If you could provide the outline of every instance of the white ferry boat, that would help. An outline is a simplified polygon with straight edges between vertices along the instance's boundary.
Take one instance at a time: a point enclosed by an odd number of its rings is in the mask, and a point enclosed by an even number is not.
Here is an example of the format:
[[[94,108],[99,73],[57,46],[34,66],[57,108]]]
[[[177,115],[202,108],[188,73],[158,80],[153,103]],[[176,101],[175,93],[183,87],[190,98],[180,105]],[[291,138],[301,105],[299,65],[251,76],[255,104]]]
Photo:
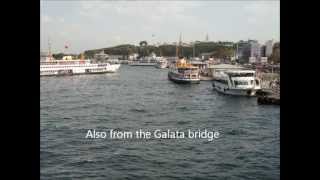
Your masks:
[[[169,80],[170,80],[177,83],[186,83],[184,84],[191,83],[200,83],[200,81],[199,68],[189,63],[188,64],[184,58],[180,58],[176,63],[171,65],[169,69],[168,76]]]
[[[134,60],[129,62],[128,64],[131,66],[155,66],[157,62],[155,58],[149,57],[144,57],[146,58],[142,58],[138,60]]]
[[[65,57],[61,60],[55,60],[50,58],[43,61],[40,61],[40,76],[61,75],[66,75],[83,74],[104,73],[113,73],[117,71],[120,67],[120,64],[98,63],[93,63],[92,64],[90,60],[85,60],[81,59],[73,60],[69,58],[71,57]]]
[[[168,61],[164,58],[162,58],[158,60],[155,66],[157,68],[163,69],[168,67]]]
[[[226,94],[234,95],[249,96],[255,96],[257,91],[261,90],[260,80],[257,79],[255,75],[256,74],[254,70],[226,70],[228,71],[223,71],[215,73],[214,77],[215,77],[212,84],[213,88],[217,90],[219,92]]]

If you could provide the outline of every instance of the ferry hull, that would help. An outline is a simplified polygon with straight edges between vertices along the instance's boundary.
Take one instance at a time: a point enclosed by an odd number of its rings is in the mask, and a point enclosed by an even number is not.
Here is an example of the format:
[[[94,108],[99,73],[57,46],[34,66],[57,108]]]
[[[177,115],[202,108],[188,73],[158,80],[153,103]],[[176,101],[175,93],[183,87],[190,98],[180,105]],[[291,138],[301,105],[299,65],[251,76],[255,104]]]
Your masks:
[[[166,62],[157,62],[155,66],[155,67],[160,69],[164,69],[168,67],[168,63]]]
[[[132,63],[128,65],[132,66],[154,66],[157,64],[155,63]]]
[[[176,83],[181,84],[198,84],[200,83],[200,79],[182,79],[174,76],[173,73],[169,72],[168,75],[168,79]]]
[[[61,74],[57,73],[47,74],[40,74],[40,76],[65,76],[76,75],[91,74],[103,74],[112,73],[114,72],[104,71],[102,72],[91,72],[77,73],[70,73],[66,74],[68,73]]]
[[[155,67],[160,69],[164,69],[167,68],[167,65],[162,65],[156,64]]]
[[[40,76],[59,76],[72,75],[89,74],[99,74],[110,73],[114,73],[120,68],[120,64],[112,64],[114,65],[110,65],[105,68],[99,68],[101,69],[94,68],[86,69],[84,68],[75,70],[71,68],[71,69],[62,70],[56,69],[49,72],[44,71],[46,70],[40,71]]]
[[[224,86],[220,84],[213,82],[213,84],[212,85],[215,90],[221,93],[229,95],[242,96],[256,96],[257,91],[261,90],[259,89],[231,89],[226,86]]]

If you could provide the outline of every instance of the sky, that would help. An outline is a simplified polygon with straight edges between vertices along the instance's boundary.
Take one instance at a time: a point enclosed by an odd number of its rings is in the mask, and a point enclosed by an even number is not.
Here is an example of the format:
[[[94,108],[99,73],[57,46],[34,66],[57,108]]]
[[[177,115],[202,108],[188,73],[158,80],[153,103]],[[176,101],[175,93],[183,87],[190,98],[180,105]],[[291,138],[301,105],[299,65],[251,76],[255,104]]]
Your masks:
[[[138,45],[140,41],[145,40],[150,44],[161,43],[167,42],[168,43],[177,42],[181,33],[183,42],[201,41],[205,40],[207,33],[210,41],[231,41],[235,42],[241,40],[255,39],[262,43],[272,39],[276,41],[280,40],[280,0],[233,0],[221,1],[217,0],[205,1],[170,1],[162,0],[158,1],[154,0],[150,1],[115,1],[109,0],[103,1],[93,0],[41,0],[40,33],[40,39],[41,51],[48,51],[49,40],[51,44],[52,53],[65,52],[64,48],[67,44],[69,53],[80,53],[86,50],[102,48],[114,46],[122,44],[133,44]]]

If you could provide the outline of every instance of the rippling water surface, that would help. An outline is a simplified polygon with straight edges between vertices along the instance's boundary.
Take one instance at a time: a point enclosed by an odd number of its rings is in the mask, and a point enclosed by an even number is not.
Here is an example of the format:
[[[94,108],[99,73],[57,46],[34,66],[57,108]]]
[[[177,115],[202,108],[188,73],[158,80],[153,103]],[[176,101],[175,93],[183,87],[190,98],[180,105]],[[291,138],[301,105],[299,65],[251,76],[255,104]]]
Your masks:
[[[280,170],[280,145],[279,130],[280,110],[279,106],[269,106],[257,105],[256,98],[236,97],[219,94],[212,89],[210,82],[203,81],[199,84],[189,85],[178,85],[167,80],[167,70],[150,67],[131,67],[123,65],[118,73],[112,74],[70,76],[58,77],[41,77],[41,145],[40,149],[41,179],[255,179],[279,179]],[[219,139],[209,142],[205,139],[165,139],[135,140],[84,139],[88,129],[106,130],[113,129],[131,131],[142,129],[152,131],[156,129],[186,130],[190,129],[195,130],[204,128],[219,131],[221,135]]]

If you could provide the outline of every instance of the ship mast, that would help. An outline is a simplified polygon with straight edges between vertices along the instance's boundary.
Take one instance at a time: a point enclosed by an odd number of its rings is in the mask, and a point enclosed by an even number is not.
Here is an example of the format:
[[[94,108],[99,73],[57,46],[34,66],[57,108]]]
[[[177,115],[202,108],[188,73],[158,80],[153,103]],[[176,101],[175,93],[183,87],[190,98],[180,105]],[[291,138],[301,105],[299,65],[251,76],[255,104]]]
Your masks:
[[[51,47],[50,38],[48,41],[48,47],[49,51],[48,54],[49,60],[52,60]]]
[[[180,32],[179,41],[176,45],[176,56],[178,60],[180,58],[178,57],[183,55],[182,42],[181,34]]]
[[[195,57],[195,41],[193,44],[193,60]]]
[[[179,49],[181,50],[180,55],[183,56],[182,42],[181,34],[180,32],[179,43]]]
[[[179,54],[178,43],[176,43],[176,58],[179,59],[178,54]]]
[[[183,53],[182,48],[182,42],[181,38],[182,40],[181,36],[181,32],[179,38],[179,42],[176,46],[176,55],[178,59],[180,54],[182,56]]]
[[[84,56],[83,53],[80,53],[80,60],[84,60]]]

